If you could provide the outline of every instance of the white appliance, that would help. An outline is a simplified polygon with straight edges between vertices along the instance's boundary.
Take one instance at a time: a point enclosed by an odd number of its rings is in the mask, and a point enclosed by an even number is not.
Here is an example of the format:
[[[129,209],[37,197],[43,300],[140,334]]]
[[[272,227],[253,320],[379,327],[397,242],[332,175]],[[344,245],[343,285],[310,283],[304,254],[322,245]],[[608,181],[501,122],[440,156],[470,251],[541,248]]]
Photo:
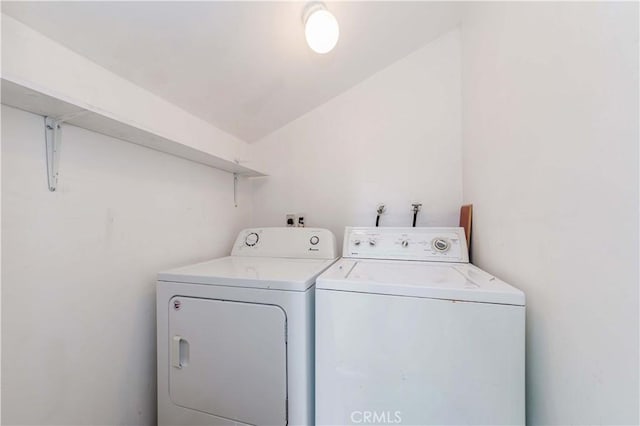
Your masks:
[[[314,285],[316,277],[333,263],[337,256],[335,237],[329,230],[309,228],[262,228],[243,230],[238,236],[230,256],[160,273],[157,288],[157,313],[158,421],[159,425],[307,425],[313,422],[313,387]]]
[[[463,228],[345,228],[343,257],[316,280],[316,425],[380,424],[428,425],[433,424],[480,425],[525,424],[525,295],[521,292],[469,263]]]

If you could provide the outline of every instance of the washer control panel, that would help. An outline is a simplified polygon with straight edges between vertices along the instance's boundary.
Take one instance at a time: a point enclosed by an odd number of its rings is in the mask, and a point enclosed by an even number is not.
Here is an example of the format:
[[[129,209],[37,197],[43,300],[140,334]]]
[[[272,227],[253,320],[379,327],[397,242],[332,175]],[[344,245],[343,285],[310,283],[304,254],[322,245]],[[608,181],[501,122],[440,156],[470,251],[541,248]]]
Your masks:
[[[468,263],[468,251],[464,229],[456,227],[394,228],[366,227],[346,227],[345,232],[343,250],[343,256],[351,258],[364,258],[398,260],[431,261]]]
[[[236,256],[275,257],[310,259],[334,259],[338,256],[335,237],[331,231],[318,228],[273,228],[252,228],[241,231],[236,239],[231,255]]]

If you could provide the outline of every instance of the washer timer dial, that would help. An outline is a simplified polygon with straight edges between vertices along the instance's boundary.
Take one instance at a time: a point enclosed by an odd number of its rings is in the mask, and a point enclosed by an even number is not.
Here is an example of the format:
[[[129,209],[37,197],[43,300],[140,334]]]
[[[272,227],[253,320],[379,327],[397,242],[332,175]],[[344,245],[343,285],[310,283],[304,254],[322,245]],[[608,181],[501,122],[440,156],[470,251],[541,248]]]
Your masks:
[[[257,233],[253,232],[253,233],[248,234],[245,239],[245,245],[250,247],[254,246],[258,243],[259,239],[259,235]]]
[[[437,251],[443,253],[449,250],[450,246],[450,242],[447,240],[443,238],[436,238],[432,240],[432,247]]]
[[[314,235],[310,239],[310,244],[315,245],[317,245],[319,242],[319,237]]]

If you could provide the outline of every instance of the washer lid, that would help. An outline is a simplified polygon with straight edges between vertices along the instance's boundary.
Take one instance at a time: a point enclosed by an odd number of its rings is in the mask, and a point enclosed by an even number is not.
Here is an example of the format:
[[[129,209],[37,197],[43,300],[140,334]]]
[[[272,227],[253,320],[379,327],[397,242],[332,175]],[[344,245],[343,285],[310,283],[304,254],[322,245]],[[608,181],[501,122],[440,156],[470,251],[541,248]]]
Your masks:
[[[471,264],[434,263],[428,262],[342,259],[317,278],[316,289],[321,289],[404,296],[500,304],[525,305],[525,296],[523,292],[490,275]]]
[[[199,284],[296,291],[304,291],[313,285],[317,276],[332,264],[336,260],[275,258],[261,257],[230,256],[158,273],[158,281],[165,281]]]

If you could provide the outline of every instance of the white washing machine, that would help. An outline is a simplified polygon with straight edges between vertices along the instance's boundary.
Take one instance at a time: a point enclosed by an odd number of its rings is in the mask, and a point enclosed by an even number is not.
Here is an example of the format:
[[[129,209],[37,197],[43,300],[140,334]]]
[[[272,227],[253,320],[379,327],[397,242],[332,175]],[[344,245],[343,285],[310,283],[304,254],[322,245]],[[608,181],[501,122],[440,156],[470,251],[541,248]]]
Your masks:
[[[314,286],[316,277],[333,263],[337,255],[335,237],[329,230],[308,228],[262,228],[244,230],[239,234],[230,256],[160,273],[157,288],[157,327],[158,423],[162,425],[307,425],[313,422],[313,398]]]
[[[437,424],[474,425],[525,424],[525,294],[469,263],[463,228],[347,228],[345,232],[343,257],[316,280],[316,424],[321,425],[380,424],[428,425]]]

